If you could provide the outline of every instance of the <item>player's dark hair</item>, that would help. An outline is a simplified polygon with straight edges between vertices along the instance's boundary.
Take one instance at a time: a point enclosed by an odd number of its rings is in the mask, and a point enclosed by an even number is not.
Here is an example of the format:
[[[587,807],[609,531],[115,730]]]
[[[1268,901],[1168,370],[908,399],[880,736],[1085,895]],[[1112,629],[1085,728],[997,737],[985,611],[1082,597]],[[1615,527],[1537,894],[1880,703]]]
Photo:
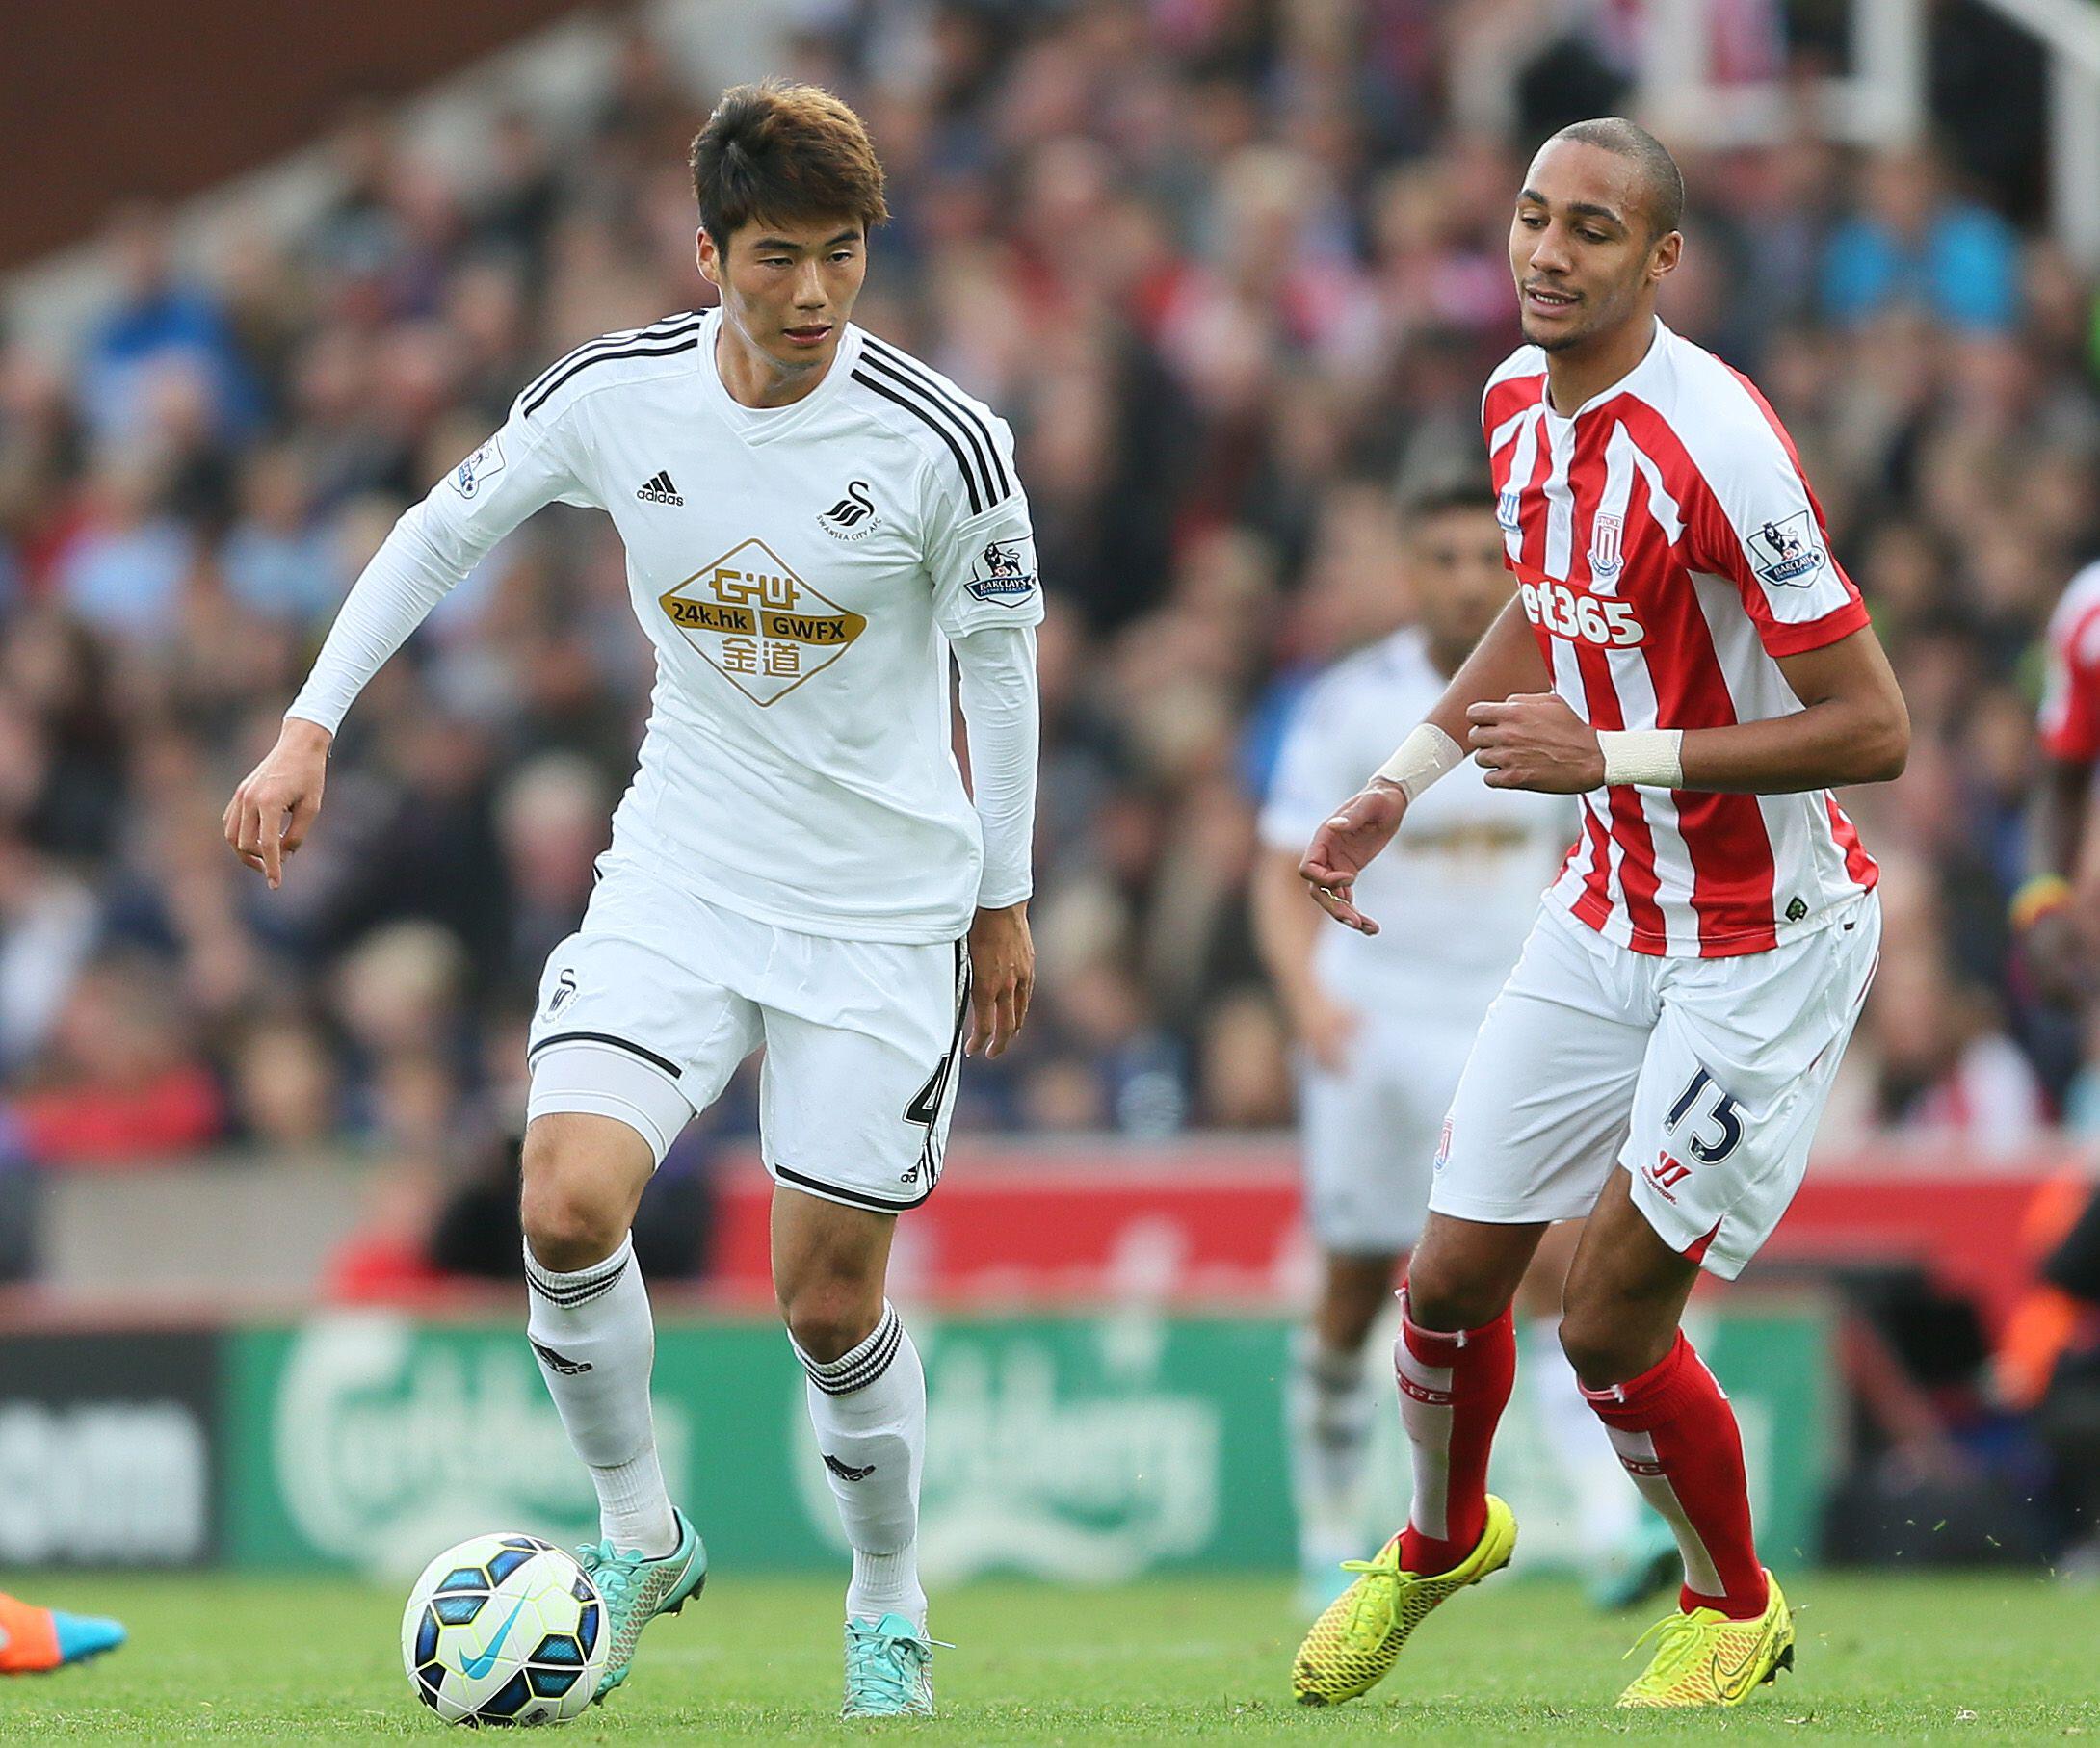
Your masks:
[[[1686,200],[1683,174],[1669,151],[1648,131],[1628,118],[1608,116],[1580,121],[1562,128],[1553,138],[1590,144],[1634,161],[1641,170],[1652,236],[1657,239],[1680,227]]]
[[[784,223],[844,216],[870,229],[887,219],[883,173],[861,119],[849,106],[829,92],[809,84],[771,79],[728,89],[691,145],[690,162],[701,223],[724,252],[731,237],[744,224],[759,220]]]
[[[1438,473],[1402,490],[1398,507],[1404,521],[1409,524],[1448,511],[1496,509],[1497,495],[1491,481],[1484,472],[1470,469]]]

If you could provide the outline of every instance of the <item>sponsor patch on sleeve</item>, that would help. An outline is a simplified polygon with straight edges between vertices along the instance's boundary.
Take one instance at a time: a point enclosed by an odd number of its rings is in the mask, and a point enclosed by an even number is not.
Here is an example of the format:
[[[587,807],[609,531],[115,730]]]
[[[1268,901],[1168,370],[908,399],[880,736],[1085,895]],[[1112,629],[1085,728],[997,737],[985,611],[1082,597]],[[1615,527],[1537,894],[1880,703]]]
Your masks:
[[[1768,520],[1748,534],[1746,543],[1755,572],[1765,584],[1774,587],[1808,587],[1821,572],[1826,560],[1811,511],[1805,509],[1782,519]]]
[[[1034,593],[1037,579],[1032,541],[1025,538],[989,541],[973,559],[971,579],[964,585],[968,593],[979,600],[1008,606],[1017,605]]]
[[[492,435],[459,465],[449,478],[453,487],[462,499],[473,499],[487,480],[501,471],[505,464],[499,433]]]

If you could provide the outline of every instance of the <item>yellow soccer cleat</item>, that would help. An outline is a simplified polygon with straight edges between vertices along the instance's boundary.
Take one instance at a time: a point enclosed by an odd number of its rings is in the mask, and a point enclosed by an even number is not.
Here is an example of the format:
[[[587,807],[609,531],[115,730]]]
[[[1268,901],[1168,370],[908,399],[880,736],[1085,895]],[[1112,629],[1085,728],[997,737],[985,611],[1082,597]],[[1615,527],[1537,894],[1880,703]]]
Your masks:
[[[1794,1620],[1778,1585],[1768,1571],[1769,1599],[1765,1613],[1753,1620],[1732,1620],[1710,1607],[1674,1612],[1644,1632],[1628,1656],[1658,1635],[1661,1641],[1648,1669],[1626,1688],[1615,1704],[1620,1708],[1676,1708],[1735,1706],[1745,1702],[1759,1684],[1773,1681],[1779,1670],[1793,1667],[1795,1637]]]
[[[1405,1572],[1400,1565],[1401,1537],[1396,1534],[1373,1560],[1345,1562],[1343,1570],[1358,1574],[1353,1583],[1315,1622],[1300,1646],[1293,1665],[1293,1690],[1301,1705],[1328,1705],[1352,1699],[1367,1691],[1389,1672],[1410,1633],[1443,1600],[1509,1564],[1515,1544],[1517,1525],[1503,1500],[1489,1494],[1483,1535],[1469,1557],[1447,1573],[1426,1576]]]

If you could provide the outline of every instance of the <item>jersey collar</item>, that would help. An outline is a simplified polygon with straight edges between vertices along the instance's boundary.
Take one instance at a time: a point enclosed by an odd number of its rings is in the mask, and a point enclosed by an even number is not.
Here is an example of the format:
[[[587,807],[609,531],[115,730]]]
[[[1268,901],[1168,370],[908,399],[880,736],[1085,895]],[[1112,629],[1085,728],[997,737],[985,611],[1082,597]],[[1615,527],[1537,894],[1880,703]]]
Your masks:
[[[1539,387],[1539,400],[1550,429],[1565,430],[1590,411],[1621,394],[1638,391],[1662,370],[1665,354],[1677,338],[1658,317],[1650,345],[1639,363],[1618,380],[1590,397],[1571,414],[1563,416],[1556,411],[1550,398],[1550,378],[1541,373]]]
[[[804,429],[844,388],[861,351],[861,329],[849,323],[827,373],[815,389],[800,401],[777,409],[752,409],[736,403],[722,381],[715,357],[722,313],[718,305],[708,316],[701,332],[696,368],[703,397],[732,431],[747,443],[756,448]]]

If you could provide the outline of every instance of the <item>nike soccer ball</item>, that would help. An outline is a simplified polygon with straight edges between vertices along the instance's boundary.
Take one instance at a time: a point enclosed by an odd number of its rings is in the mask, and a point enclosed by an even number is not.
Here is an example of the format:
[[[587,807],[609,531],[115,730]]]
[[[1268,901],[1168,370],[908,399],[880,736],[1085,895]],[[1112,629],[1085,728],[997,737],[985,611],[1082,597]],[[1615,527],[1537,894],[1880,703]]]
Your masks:
[[[609,1648],[603,1603],[592,1580],[570,1554],[540,1539],[519,1533],[492,1533],[472,1538],[435,1556],[412,1588],[403,1619],[402,1643],[406,1667],[419,1698],[448,1723],[471,1725],[518,1725],[566,1721],[588,1709],[605,1669]]]

